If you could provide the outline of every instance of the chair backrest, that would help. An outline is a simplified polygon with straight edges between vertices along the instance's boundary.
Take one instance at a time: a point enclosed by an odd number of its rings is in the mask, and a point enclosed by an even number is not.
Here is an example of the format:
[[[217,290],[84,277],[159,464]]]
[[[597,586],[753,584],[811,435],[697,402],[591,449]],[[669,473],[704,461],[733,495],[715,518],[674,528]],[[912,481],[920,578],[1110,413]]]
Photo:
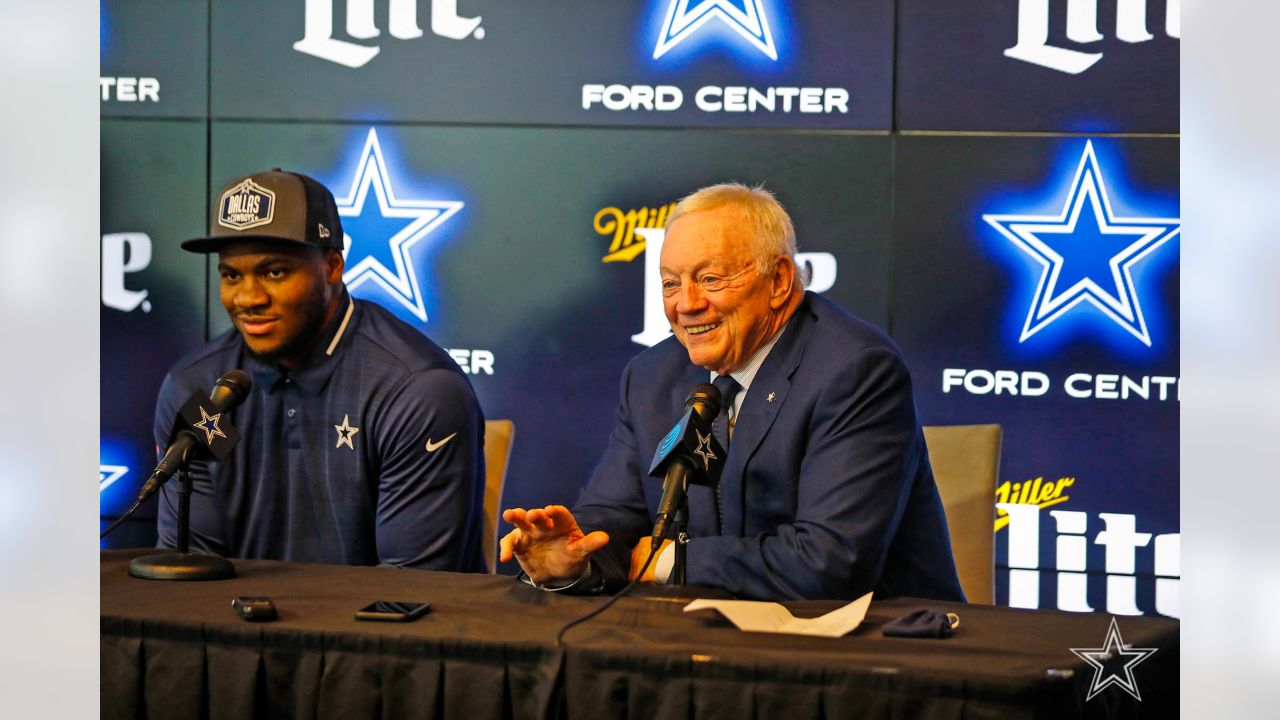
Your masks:
[[[514,436],[514,423],[510,420],[485,420],[485,434],[484,451],[486,470],[484,500],[483,504],[484,512],[482,547],[488,572],[492,574],[496,571],[498,534],[498,525],[501,503],[501,498]]]
[[[961,586],[970,602],[994,604],[994,540],[995,490],[999,469],[1002,433],[1000,425],[980,425],[923,427],[934,475],[946,514],[951,542]]]

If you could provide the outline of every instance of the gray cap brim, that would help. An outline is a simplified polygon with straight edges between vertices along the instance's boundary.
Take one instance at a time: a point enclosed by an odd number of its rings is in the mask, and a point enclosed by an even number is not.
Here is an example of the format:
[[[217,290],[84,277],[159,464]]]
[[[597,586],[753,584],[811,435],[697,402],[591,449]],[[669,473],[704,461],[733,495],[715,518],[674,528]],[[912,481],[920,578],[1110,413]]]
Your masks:
[[[194,238],[181,242],[180,247],[188,252],[205,254],[218,252],[229,245],[251,243],[269,243],[305,247],[319,247],[313,244],[295,239],[269,235],[238,235],[234,236],[225,236]]]

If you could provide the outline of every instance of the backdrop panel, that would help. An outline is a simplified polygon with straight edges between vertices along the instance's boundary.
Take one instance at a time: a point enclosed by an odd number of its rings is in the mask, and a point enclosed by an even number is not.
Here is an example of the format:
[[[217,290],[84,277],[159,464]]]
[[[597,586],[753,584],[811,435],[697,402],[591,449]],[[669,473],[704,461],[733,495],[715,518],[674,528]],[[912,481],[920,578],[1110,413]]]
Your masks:
[[[208,2],[200,0],[100,0],[100,112],[103,117],[204,117],[207,112],[208,68]]]
[[[1052,2],[1045,0],[954,2],[943,0],[899,0],[896,128],[904,130],[1052,131],[1077,132],[1179,132],[1179,1],[1120,0]]]
[[[115,517],[129,506],[157,460],[151,430],[156,394],[168,366],[205,339],[204,260],[181,250],[176,243],[199,232],[206,222],[206,125],[205,121],[103,120],[101,124],[101,349],[100,353],[101,413],[100,507],[103,519]],[[154,503],[149,503],[137,517],[105,540],[112,548],[154,543]]]
[[[1017,505],[997,520],[998,599],[1014,605],[1106,610],[1114,614],[1159,613],[1177,616],[1178,541],[1178,232],[1178,142],[1169,139],[1007,138],[902,137],[897,140],[893,329],[911,361],[920,405],[927,424],[998,422],[1006,428],[999,500]]]
[[[456,2],[371,2],[320,0],[265,3],[240,0],[215,3],[212,15],[212,113],[220,118],[276,118],[536,124],[890,129],[892,108],[893,0],[826,0],[797,4],[773,0],[652,0],[601,3],[549,0],[534,3],[469,0]]]
[[[729,179],[767,183],[792,212],[814,287],[892,333],[905,349],[926,423],[1000,422],[1006,429],[997,525],[998,599],[1014,605],[1178,616],[1178,137],[1178,113],[1179,2],[996,0],[965,4],[922,0],[642,0],[626,3],[381,0],[102,2],[103,222],[102,516],[120,513],[152,463],[151,414],[162,373],[182,353],[228,327],[210,263],[176,249],[177,241],[204,232],[211,191],[236,175],[277,166],[309,173],[335,190],[349,236],[347,283],[356,295],[381,303],[446,347],[469,374],[489,418],[510,417],[518,425],[506,505],[572,502],[608,437],[624,362],[669,333],[658,295],[657,260],[665,217],[678,197],[702,185]],[[154,542],[146,516],[112,541],[115,547]]]
[[[326,182],[337,195],[349,241],[347,283],[356,295],[379,302],[450,350],[470,374],[487,417],[514,419],[517,431],[504,504],[517,507],[572,502],[605,444],[616,408],[620,373],[629,358],[670,332],[661,313],[655,251],[668,205],[698,186],[725,180],[766,181],[794,214],[801,247],[820,287],[853,311],[882,326],[887,320],[890,138],[882,137],[775,136],[759,133],[689,133],[626,131],[294,125],[214,122],[212,184],[216,187],[238,174],[273,165],[302,171]],[[406,236],[405,208],[430,220]],[[397,272],[389,241],[399,233],[404,272]],[[227,326],[219,309],[215,329]]]

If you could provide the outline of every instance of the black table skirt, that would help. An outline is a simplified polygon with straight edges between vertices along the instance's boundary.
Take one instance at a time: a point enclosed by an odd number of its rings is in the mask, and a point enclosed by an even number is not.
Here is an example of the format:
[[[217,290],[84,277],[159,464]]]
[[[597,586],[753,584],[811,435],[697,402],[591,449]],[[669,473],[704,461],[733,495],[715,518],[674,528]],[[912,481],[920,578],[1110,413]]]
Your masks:
[[[101,706],[103,718],[733,718],[956,718],[1177,717],[1179,622],[1164,618],[1120,618],[1120,630],[1129,645],[1160,649],[1133,671],[1142,702],[1113,686],[1085,702],[1093,671],[1068,648],[1101,646],[1110,618],[1103,614],[1076,614],[900,599],[873,602],[864,625],[841,639],[742,633],[714,613],[683,614],[685,601],[653,596],[629,598],[568,634],[563,650],[554,643],[559,628],[604,601],[539,592],[507,577],[247,560],[235,561],[238,577],[223,581],[186,583],[142,580],[127,576],[127,561],[148,551],[104,551],[101,564]],[[959,613],[962,625],[955,636],[945,640],[886,638],[879,632],[885,623],[919,606]],[[356,622],[354,611],[377,599],[431,602],[431,613],[409,624]],[[268,595],[280,609],[279,621],[257,624],[240,620],[230,604],[237,595]],[[787,602],[796,616],[817,616],[840,606],[834,601]]]

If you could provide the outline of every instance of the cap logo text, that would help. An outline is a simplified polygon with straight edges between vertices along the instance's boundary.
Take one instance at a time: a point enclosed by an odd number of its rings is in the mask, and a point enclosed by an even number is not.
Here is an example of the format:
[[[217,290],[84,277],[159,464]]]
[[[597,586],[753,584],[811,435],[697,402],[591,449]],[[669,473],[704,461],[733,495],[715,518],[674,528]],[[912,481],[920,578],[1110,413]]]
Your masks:
[[[275,193],[257,184],[249,178],[225,192],[220,199],[217,220],[219,225],[240,231],[269,224],[273,221]]]

